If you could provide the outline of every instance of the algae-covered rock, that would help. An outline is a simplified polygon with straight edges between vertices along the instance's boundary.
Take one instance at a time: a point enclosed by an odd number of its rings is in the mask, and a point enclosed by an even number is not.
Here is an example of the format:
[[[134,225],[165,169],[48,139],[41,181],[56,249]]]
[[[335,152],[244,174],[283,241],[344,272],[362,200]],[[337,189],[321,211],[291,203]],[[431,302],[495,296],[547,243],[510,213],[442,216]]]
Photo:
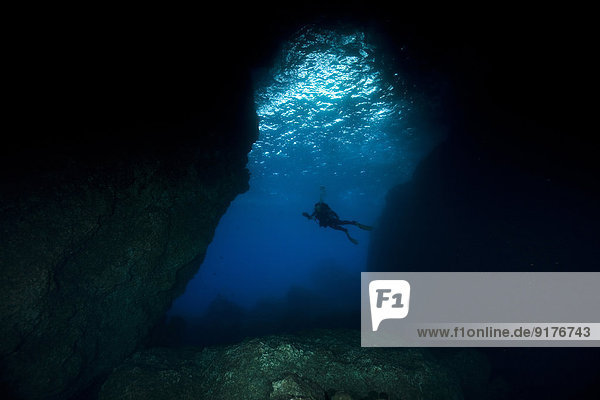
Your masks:
[[[130,156],[125,160],[115,156],[102,165],[75,164],[73,169],[49,171],[7,186],[0,185],[0,278],[0,390],[20,399],[68,398],[100,379],[141,346],[148,332],[164,315],[173,300],[182,293],[185,286],[199,268],[219,220],[233,199],[248,188],[247,153],[251,143],[249,131],[246,144],[215,154],[218,145],[170,150],[169,156],[151,157],[152,151]],[[249,122],[248,131],[256,128]]]
[[[100,400],[133,399],[248,399],[324,399],[324,393],[336,393],[344,399],[371,399],[373,393],[383,393],[390,399],[464,399],[459,377],[424,349],[361,348],[359,332],[340,330],[320,330],[298,335],[279,335],[250,339],[235,345],[197,349],[190,348],[181,350],[157,348],[137,353],[114,371],[103,385],[100,394]],[[475,362],[461,364],[476,368],[480,367]]]
[[[4,247],[1,260],[3,301],[0,305],[2,372],[3,383],[24,398],[38,398],[84,387],[97,375],[108,371],[136,348],[198,269],[221,215],[225,212],[230,201],[247,187],[247,175],[242,171],[236,176],[208,186],[193,168],[176,182],[171,182],[151,168],[135,167],[136,176],[119,187],[110,182],[94,183],[75,187],[55,188],[56,195],[48,194],[39,200],[29,198],[12,207],[0,211],[6,222],[1,237]]]
[[[269,399],[272,400],[325,400],[325,392],[316,383],[302,378],[295,374],[289,374],[281,380],[279,380],[272,382],[272,386],[273,390],[270,394]]]
[[[353,400],[352,396],[349,394],[343,391],[339,391],[334,394],[333,393],[332,400]]]

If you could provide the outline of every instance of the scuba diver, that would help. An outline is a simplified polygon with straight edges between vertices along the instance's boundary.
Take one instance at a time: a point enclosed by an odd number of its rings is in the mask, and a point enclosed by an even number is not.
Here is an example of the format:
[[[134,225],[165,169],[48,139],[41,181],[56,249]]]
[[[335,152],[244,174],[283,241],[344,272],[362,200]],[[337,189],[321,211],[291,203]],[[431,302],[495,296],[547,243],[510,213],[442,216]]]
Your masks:
[[[350,236],[347,229],[341,225],[354,225],[363,230],[372,230],[372,227],[361,224],[355,221],[340,220],[339,216],[325,203],[323,201],[324,187],[321,187],[321,198],[319,202],[315,204],[313,213],[310,216],[306,211],[301,214],[310,220],[315,219],[321,227],[328,227],[345,232],[349,240],[354,244],[358,244],[358,241]]]

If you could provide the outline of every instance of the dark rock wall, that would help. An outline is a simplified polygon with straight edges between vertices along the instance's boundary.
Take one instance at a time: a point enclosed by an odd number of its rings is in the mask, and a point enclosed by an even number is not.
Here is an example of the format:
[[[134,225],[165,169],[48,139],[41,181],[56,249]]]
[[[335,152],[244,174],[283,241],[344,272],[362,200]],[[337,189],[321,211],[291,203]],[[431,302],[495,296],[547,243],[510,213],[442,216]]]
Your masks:
[[[31,398],[62,393],[68,387],[70,391],[83,387],[94,377],[105,372],[136,348],[150,329],[167,310],[172,300],[181,293],[200,265],[219,219],[236,195],[246,190],[248,176],[243,167],[232,168],[227,165],[196,166],[190,161],[189,168],[175,180],[155,162],[130,166],[126,174],[122,169],[111,176],[93,175],[85,182],[58,183],[3,207],[2,254],[2,334],[3,377],[25,397]],[[206,180],[207,172],[218,177]]]
[[[451,143],[444,143],[423,160],[411,181],[396,187],[389,192],[385,209],[380,218],[378,230],[374,231],[370,251],[369,270],[376,271],[594,271],[599,269],[600,250],[597,245],[597,227],[600,222],[600,213],[597,208],[598,196],[582,188],[554,178],[534,175],[515,170],[513,166],[493,164],[482,152],[471,153],[463,147],[458,148]]]
[[[2,394],[22,398],[69,398],[99,379],[142,344],[149,330],[161,319],[175,297],[179,296],[200,266],[219,220],[234,197],[248,189],[247,154],[258,134],[250,74],[253,55],[225,37],[211,39],[207,27],[161,34],[156,26],[131,33],[101,24],[89,27],[62,25],[36,31],[27,51],[30,57],[21,73],[23,86],[11,93],[16,97],[28,94],[30,101],[18,111],[19,123],[2,144],[0,168],[0,293],[0,373]]]
[[[450,89],[445,99],[440,121],[449,130],[448,139],[420,163],[411,180],[388,192],[386,206],[372,235],[367,269],[376,271],[600,271],[600,253],[598,229],[600,222],[600,172],[595,141],[596,112],[586,93],[597,90],[594,68],[598,65],[590,60],[588,32],[591,26],[585,19],[578,19],[577,27],[570,31],[561,24],[570,18],[567,14],[543,21],[534,17],[520,22],[513,18],[498,18],[496,23],[484,18],[462,26],[468,33],[456,41],[457,33],[450,28],[440,47],[424,47],[427,60],[447,78]],[[517,393],[510,398],[598,398],[598,352],[593,349],[497,349],[481,349],[490,358],[493,372],[504,376]],[[426,32],[421,41],[434,38]]]
[[[600,195],[598,158],[595,154],[593,108],[586,95],[594,73],[587,49],[586,31],[591,27],[583,21],[572,31],[554,23],[528,20],[509,19],[509,24],[480,19],[440,36],[439,31],[425,32],[417,42],[439,41],[440,46],[422,46],[421,60],[427,60],[425,68],[436,71],[448,87],[438,114],[439,122],[449,130],[447,140],[421,161],[411,180],[391,190],[377,229],[373,232],[369,266],[372,271],[566,271],[600,270],[597,228],[600,218],[597,206]]]

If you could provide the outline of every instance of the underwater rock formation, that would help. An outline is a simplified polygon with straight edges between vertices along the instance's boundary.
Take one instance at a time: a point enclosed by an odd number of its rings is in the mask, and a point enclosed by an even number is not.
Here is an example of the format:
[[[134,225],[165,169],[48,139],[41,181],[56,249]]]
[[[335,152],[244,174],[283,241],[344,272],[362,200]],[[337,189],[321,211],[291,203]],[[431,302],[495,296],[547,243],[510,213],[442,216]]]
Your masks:
[[[122,100],[110,90],[130,83],[129,77],[113,77],[115,88],[100,92],[95,83],[80,101],[88,114],[78,115],[75,108],[62,120],[44,120],[45,126],[0,149],[0,290],[2,297],[0,304],[0,392],[19,398],[69,398],[102,377],[143,344],[148,331],[163,317],[173,299],[180,295],[200,266],[219,220],[233,199],[248,189],[247,155],[258,133],[251,88],[246,72],[222,70],[229,80],[203,86],[206,90],[224,93],[220,99],[211,98],[211,103],[193,101],[182,92],[194,88],[190,80],[172,90],[154,81],[152,87]],[[129,114],[121,116],[110,107],[124,107]],[[141,87],[148,81],[141,71],[137,76]],[[185,63],[170,59],[179,73]],[[146,68],[145,73],[151,75],[157,71]],[[46,135],[38,141],[36,133]],[[199,68],[194,73],[208,72]],[[72,83],[85,85],[87,81]]]
[[[25,398],[36,398],[71,393],[86,386],[96,377],[107,372],[141,343],[149,330],[164,314],[175,297],[179,295],[198,269],[220,218],[236,195],[247,190],[248,175],[244,165],[244,152],[237,155],[241,162],[233,163],[225,157],[204,163],[200,152],[196,157],[182,158],[180,166],[166,168],[158,161],[125,165],[110,174],[95,172],[78,181],[56,181],[5,202],[1,210],[3,247],[0,261],[3,277],[0,287],[3,297],[0,309],[2,370],[3,384]]]
[[[386,207],[380,218],[380,226],[373,234],[370,251],[369,270],[374,271],[557,271],[594,270],[600,253],[594,239],[600,217],[595,198],[571,181],[562,180],[546,169],[546,175],[519,170],[517,165],[490,159],[490,152],[450,141],[441,145],[420,163],[411,181],[397,186],[388,193]]]
[[[236,345],[198,349],[176,349],[156,348],[136,353],[110,375],[102,387],[100,394],[100,400],[129,399],[164,399],[168,398],[191,399],[310,399],[318,400],[326,398],[355,399],[387,398],[392,399],[462,399],[466,383],[480,388],[486,385],[489,378],[483,371],[490,371],[485,362],[468,351],[455,359],[464,360],[449,367],[444,363],[452,358],[438,359],[424,349],[394,349],[360,348],[360,332],[341,330],[316,330],[304,334],[272,336],[253,338]],[[485,398],[479,390],[480,398]]]
[[[196,20],[188,33],[182,23],[176,29],[134,26],[131,21],[106,29],[106,18],[97,26],[92,19],[75,28],[70,21],[51,18],[29,29],[32,39],[22,56],[9,57],[25,64],[13,78],[19,89],[8,96],[21,106],[18,123],[0,146],[0,389],[1,398],[70,398],[98,381],[143,344],[148,332],[164,315],[174,298],[180,295],[201,264],[216,227],[231,201],[248,188],[247,154],[258,134],[249,70],[254,49],[245,51],[256,38],[248,33],[235,43],[214,37],[213,25]]]

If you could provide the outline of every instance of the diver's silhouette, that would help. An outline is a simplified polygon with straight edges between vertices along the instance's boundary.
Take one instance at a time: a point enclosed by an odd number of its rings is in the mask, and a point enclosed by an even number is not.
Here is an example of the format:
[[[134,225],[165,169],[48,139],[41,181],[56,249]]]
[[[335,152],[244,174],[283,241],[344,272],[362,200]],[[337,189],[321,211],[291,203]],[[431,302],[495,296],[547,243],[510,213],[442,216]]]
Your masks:
[[[321,227],[328,227],[345,232],[349,240],[354,244],[358,244],[358,241],[350,236],[348,231],[348,229],[340,225],[354,225],[364,230],[372,230],[372,227],[360,224],[356,221],[352,221],[340,220],[339,216],[325,203],[322,200],[315,204],[313,213],[310,216],[306,211],[301,214],[310,220],[315,219]]]

